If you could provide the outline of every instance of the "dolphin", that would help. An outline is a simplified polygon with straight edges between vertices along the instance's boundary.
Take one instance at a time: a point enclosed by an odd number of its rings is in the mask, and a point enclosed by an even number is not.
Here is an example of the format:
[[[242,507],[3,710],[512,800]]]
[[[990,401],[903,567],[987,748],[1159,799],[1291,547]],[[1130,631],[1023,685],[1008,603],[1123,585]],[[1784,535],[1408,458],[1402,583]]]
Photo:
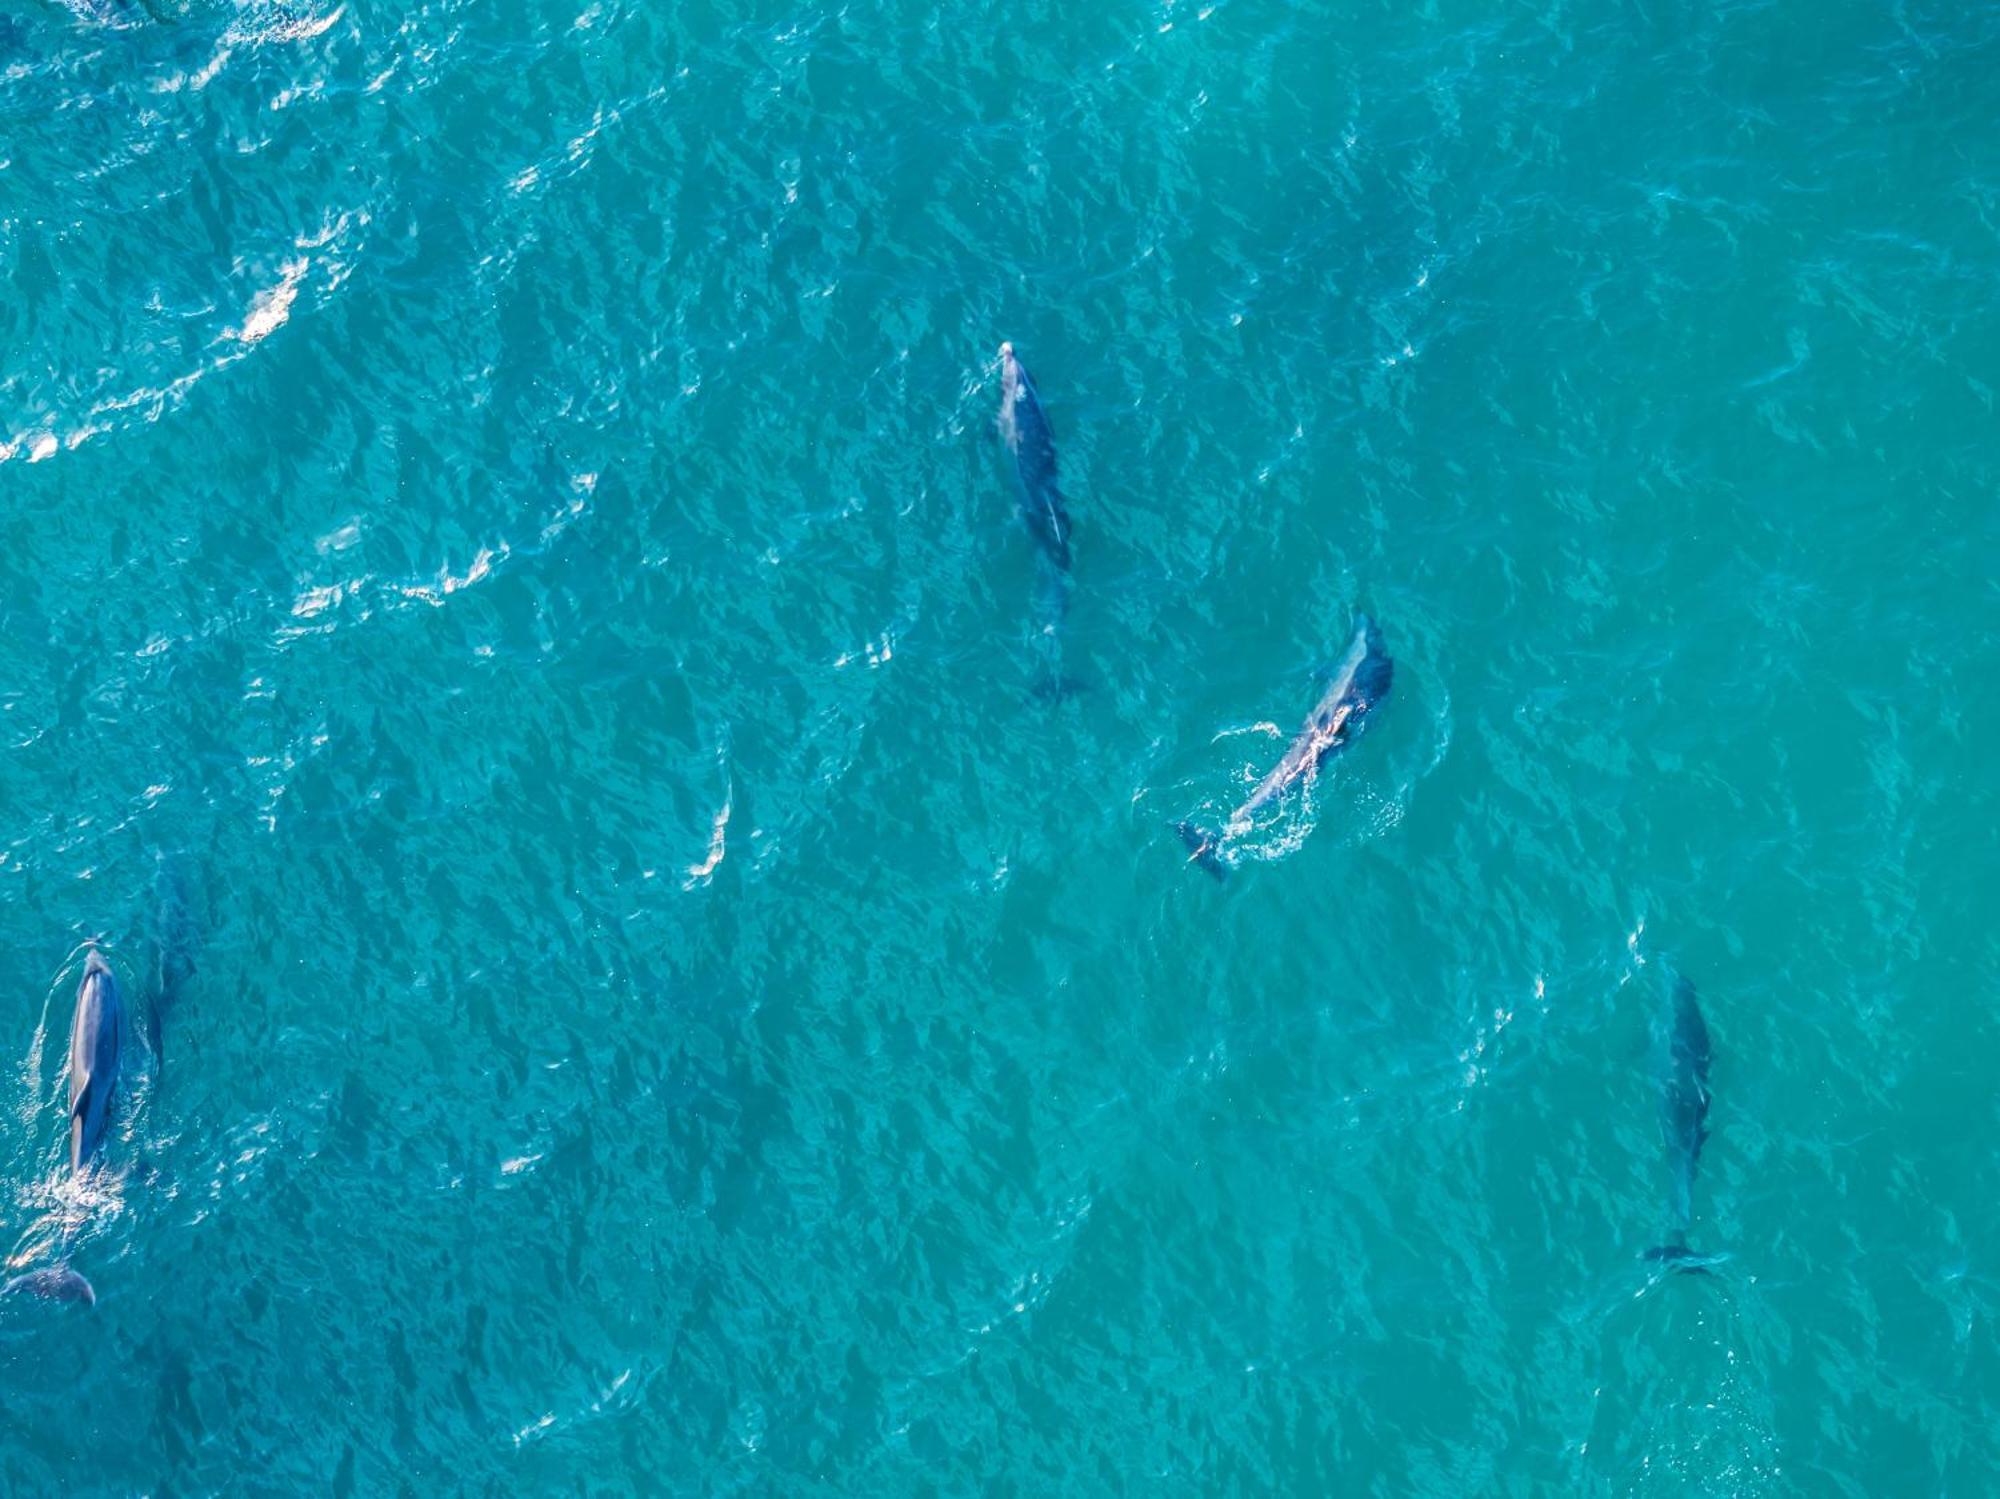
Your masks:
[[[1019,487],[1020,511],[1030,532],[1059,569],[1066,571],[1070,568],[1070,523],[1058,484],[1054,440],[1033,381],[1016,356],[1012,342],[1000,344],[1002,394],[998,424],[1003,443],[1013,458]]]
[[[79,1302],[92,1307],[96,1302],[94,1289],[84,1276],[63,1265],[28,1272],[12,1278],[0,1287],[0,1296],[27,1294],[41,1299],[62,1302]]]
[[[1266,775],[1218,833],[1186,821],[1177,822],[1176,830],[1189,851],[1189,859],[1222,880],[1231,864],[1224,851],[1224,843],[1248,830],[1253,816],[1301,780],[1312,775],[1325,759],[1342,749],[1365,728],[1368,715],[1389,692],[1393,677],[1393,662],[1383,649],[1379,630],[1366,614],[1357,617],[1356,628],[1343,659],[1327,677],[1325,691],[1277,765]]]
[[[1686,1240],[1692,1217],[1692,1190],[1699,1158],[1708,1134],[1706,1123],[1711,1097],[1709,1083],[1711,1040],[1691,982],[1677,975],[1669,1004],[1656,1018],[1653,1027],[1653,1069],[1659,1091],[1660,1121],[1671,1174],[1670,1230],[1667,1242],[1648,1250],[1645,1258],[1663,1263],[1670,1270],[1703,1271],[1715,1258],[1690,1249]]]
[[[77,999],[70,1040],[70,1151],[72,1172],[82,1172],[96,1157],[108,1128],[119,1081],[119,1072],[125,1035],[125,1012],[114,976],[102,956],[93,948],[87,957]]]
[[[88,953],[78,991],[70,1038],[70,1161],[72,1173],[80,1175],[93,1164],[108,1130],[118,1089],[126,1023],[124,1007],[113,972],[95,948]],[[88,1280],[65,1263],[21,1274],[0,1285],[0,1296],[27,1294],[41,1299],[95,1305],[95,1292]]]

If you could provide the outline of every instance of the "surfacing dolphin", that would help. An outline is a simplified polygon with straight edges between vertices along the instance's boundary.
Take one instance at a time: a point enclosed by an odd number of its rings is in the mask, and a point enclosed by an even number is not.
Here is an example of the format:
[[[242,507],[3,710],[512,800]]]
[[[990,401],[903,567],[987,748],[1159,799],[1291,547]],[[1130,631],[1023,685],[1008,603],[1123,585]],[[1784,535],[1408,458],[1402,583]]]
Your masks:
[[[1031,376],[1016,356],[1012,342],[1000,344],[1002,392],[998,423],[1002,440],[1014,460],[1022,517],[1030,532],[1059,569],[1067,571],[1070,565],[1070,523],[1058,484],[1054,439]]]
[[[1709,1083],[1711,1040],[1691,982],[1676,975],[1669,1004],[1656,1016],[1653,1026],[1653,1068],[1660,1095],[1660,1120],[1670,1173],[1669,1234],[1667,1242],[1648,1250],[1646,1256],[1670,1269],[1691,1272],[1704,1271],[1717,1257],[1690,1250],[1686,1241],[1692,1217],[1692,1189],[1700,1155],[1708,1134],[1706,1123],[1711,1097]]]
[[[94,1163],[108,1130],[119,1085],[126,1024],[124,1007],[113,972],[94,947],[88,954],[78,991],[70,1039],[69,1118],[70,1161],[72,1173],[79,1176]],[[64,1264],[18,1275],[0,1288],[0,1295],[29,1294],[46,1300],[96,1302],[93,1288],[82,1275]]]
[[[43,1300],[62,1302],[79,1301],[88,1306],[96,1304],[95,1290],[86,1278],[66,1265],[59,1265],[25,1273],[10,1280],[0,1290],[0,1296],[30,1295]]]
[[[119,1074],[126,1029],[124,1008],[112,970],[95,948],[88,954],[78,994],[70,1041],[70,1150],[72,1171],[80,1173],[95,1160],[108,1129],[119,1084]]]
[[[1248,830],[1254,815],[1304,778],[1311,776],[1323,761],[1347,746],[1365,727],[1368,716],[1389,692],[1393,677],[1393,662],[1383,649],[1379,632],[1369,616],[1360,615],[1347,651],[1328,680],[1326,689],[1278,764],[1261,781],[1218,833],[1185,820],[1176,824],[1176,831],[1190,851],[1188,859],[1222,880],[1232,863],[1224,844]]]

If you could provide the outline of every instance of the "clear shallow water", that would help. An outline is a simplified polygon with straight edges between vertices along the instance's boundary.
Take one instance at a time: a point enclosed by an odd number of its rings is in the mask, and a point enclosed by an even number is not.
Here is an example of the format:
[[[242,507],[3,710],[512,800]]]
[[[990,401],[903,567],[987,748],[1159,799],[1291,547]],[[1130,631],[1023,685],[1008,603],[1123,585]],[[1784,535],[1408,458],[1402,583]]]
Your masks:
[[[1983,1493],[2000,1458],[2000,1174],[1993,1157],[1996,624],[2000,11],[1939,5],[882,7],[430,5],[75,10],[12,0],[0,14],[0,941],[10,1250],[37,1265],[67,1222],[97,1310],[0,1306],[0,1481],[9,1493]],[[62,1186],[62,1056],[83,942],[98,938],[138,992],[161,849],[199,869],[200,967],[135,1085],[99,1191]],[[1381,620],[1398,681],[1371,730],[1219,885],[1184,867],[1168,819],[1223,814],[1276,758],[1361,607]],[[1645,1282],[1668,1191],[1645,1035],[1672,966],[1697,980],[1717,1051],[1694,1237],[1733,1256],[1718,1276]],[[1042,704],[1036,566],[992,431],[1002,336],[1035,370],[1058,437],[1076,544],[1062,661],[1089,689]]]

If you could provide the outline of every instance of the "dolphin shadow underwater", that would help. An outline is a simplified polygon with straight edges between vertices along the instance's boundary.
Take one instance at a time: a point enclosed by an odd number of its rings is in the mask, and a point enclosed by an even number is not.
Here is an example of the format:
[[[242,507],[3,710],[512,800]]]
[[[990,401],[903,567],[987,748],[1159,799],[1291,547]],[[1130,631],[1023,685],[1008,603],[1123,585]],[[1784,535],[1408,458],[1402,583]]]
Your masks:
[[[1221,881],[1237,861],[1228,854],[1226,844],[1248,830],[1255,814],[1315,772],[1324,761],[1345,748],[1364,730],[1374,708],[1390,693],[1395,666],[1383,647],[1379,631],[1368,615],[1358,615],[1355,630],[1340,664],[1325,674],[1326,689],[1277,765],[1262,780],[1218,832],[1187,821],[1174,823],[1175,830],[1189,851],[1189,859]]]
[[[146,1018],[147,1037],[157,1071],[164,1072],[165,1062],[162,1029],[165,1017],[176,1007],[194,975],[200,948],[199,924],[196,918],[191,868],[177,856],[161,854],[157,859],[154,920],[147,944],[149,1001]]]
[[[86,954],[71,1025],[69,1052],[69,1164],[72,1177],[80,1179],[97,1169],[124,1085],[123,1071],[130,1029],[127,1005],[111,965],[93,945]],[[147,1025],[157,1068],[160,1064],[160,1023],[193,975],[196,950],[195,930],[184,870],[175,862],[162,857],[156,880],[156,913],[149,945]],[[45,1300],[96,1305],[96,1293],[89,1280],[68,1264],[74,1229],[63,1234],[61,1263],[20,1274],[0,1286],[0,1296],[28,1295]]]

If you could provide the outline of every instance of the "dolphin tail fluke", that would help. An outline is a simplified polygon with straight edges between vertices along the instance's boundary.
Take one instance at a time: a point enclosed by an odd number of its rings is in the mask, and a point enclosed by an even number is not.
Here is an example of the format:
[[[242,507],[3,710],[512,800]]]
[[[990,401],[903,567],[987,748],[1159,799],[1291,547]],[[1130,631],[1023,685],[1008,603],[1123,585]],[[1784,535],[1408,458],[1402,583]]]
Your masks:
[[[1198,864],[1218,880],[1226,879],[1228,867],[1222,855],[1220,836],[1189,821],[1180,821],[1175,824],[1176,832],[1189,851],[1189,862]]]
[[[79,1273],[65,1265],[36,1270],[14,1277],[0,1287],[0,1296],[26,1294],[45,1300],[61,1302],[79,1302],[91,1306],[95,1306],[96,1296],[90,1282]]]

